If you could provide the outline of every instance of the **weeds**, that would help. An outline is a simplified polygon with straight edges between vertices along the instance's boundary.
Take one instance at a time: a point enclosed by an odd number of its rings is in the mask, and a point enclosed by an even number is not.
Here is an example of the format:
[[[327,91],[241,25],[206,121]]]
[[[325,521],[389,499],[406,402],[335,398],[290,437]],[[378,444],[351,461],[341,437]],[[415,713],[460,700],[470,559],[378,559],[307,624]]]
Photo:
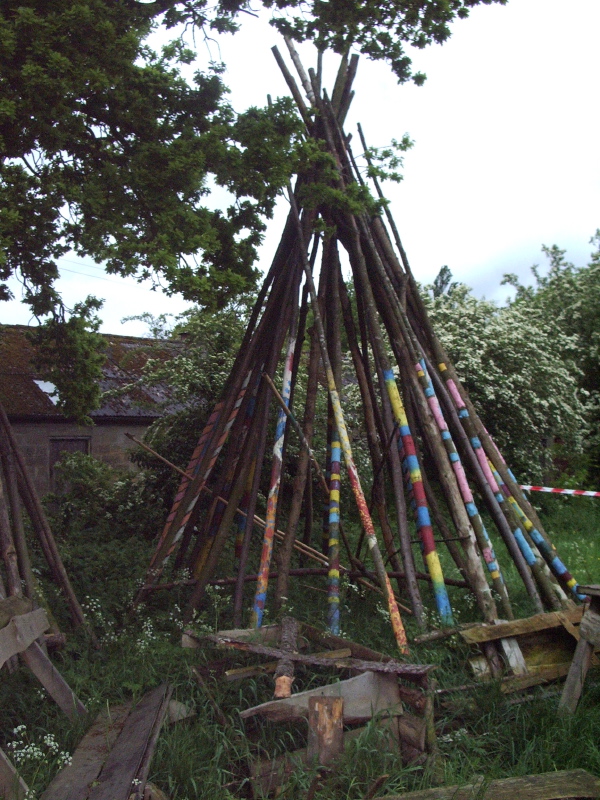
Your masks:
[[[141,496],[134,492],[131,503],[123,499],[124,485],[102,484],[114,510],[126,509],[127,526],[83,510],[84,488],[79,481],[75,499],[64,497],[52,521],[68,568],[87,615],[103,645],[96,651],[82,631],[69,633],[67,647],[52,658],[93,716],[107,705],[137,698],[165,680],[174,686],[174,697],[197,711],[196,716],[163,729],[152,764],[151,780],[164,790],[170,800],[210,800],[249,796],[249,763],[306,746],[307,725],[262,725],[257,721],[241,724],[239,711],[272,698],[272,679],[263,675],[237,684],[211,678],[210,664],[229,657],[217,649],[185,650],[180,645],[182,614],[190,588],[154,593],[133,617],[127,615],[130,601],[149,562],[151,544],[145,537],[146,522],[153,514],[145,508],[141,526],[132,532],[128,527]],[[443,696],[436,710],[440,754],[435,770],[404,766],[377,724],[370,724],[349,746],[335,773],[323,776],[316,794],[317,800],[360,800],[377,777],[389,775],[378,794],[417,790],[437,783],[464,784],[483,774],[488,779],[581,767],[600,774],[600,682],[591,671],[577,714],[570,720],[557,716],[558,695],[541,688],[532,690],[530,702],[512,706],[496,684]],[[41,792],[73,751],[84,733],[85,723],[69,723],[27,670],[21,669],[0,682],[0,731],[6,732],[3,745],[35,795]],[[580,582],[597,582],[600,571],[600,501],[543,497],[547,526],[563,560]],[[379,651],[396,654],[387,611],[379,598],[343,578],[341,585],[344,635]],[[411,661],[436,664],[435,678],[441,689],[473,682],[468,665],[469,652],[459,636],[446,640],[412,648]],[[211,586],[191,626],[201,633],[232,627],[230,590]],[[283,612],[322,626],[326,611],[321,595],[291,581]],[[494,542],[517,616],[532,614],[531,604],[501,541]],[[284,783],[279,798],[303,798],[317,773],[299,764]],[[457,620],[470,621],[478,617],[471,594],[450,586],[450,594]],[[298,669],[293,690],[299,691],[336,680],[339,673]],[[219,724],[204,689],[193,678],[192,665],[202,668],[210,691],[229,723]],[[44,591],[65,629],[69,629],[63,603],[41,570]],[[436,625],[435,604],[426,583],[421,585],[429,623]],[[230,665],[257,662],[256,656],[235,654]],[[446,574],[459,577],[446,553],[441,553]],[[245,609],[252,607],[252,585],[245,587]],[[409,636],[418,632],[413,619],[404,617]]]

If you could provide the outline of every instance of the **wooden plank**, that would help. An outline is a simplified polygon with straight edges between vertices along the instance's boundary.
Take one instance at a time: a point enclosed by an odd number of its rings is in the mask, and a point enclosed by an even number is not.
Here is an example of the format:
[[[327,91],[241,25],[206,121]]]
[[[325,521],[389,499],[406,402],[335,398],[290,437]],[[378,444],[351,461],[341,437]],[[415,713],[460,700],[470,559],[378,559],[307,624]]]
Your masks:
[[[566,611],[540,614],[524,619],[510,621],[491,625],[485,624],[459,631],[460,636],[469,644],[478,644],[482,642],[491,641],[507,637],[563,626],[559,613],[573,623],[577,623],[581,621],[583,610],[580,606]]]
[[[33,610],[33,604],[31,600],[27,598],[16,596],[11,596],[7,598],[0,599],[0,629],[7,625],[13,617],[26,614]]]
[[[271,701],[240,712],[240,718],[246,719],[256,715],[275,721],[293,720],[308,717],[309,709],[309,697],[338,696],[344,699],[344,723],[349,724],[367,721],[377,714],[384,712],[395,716],[402,713],[397,681],[395,677],[371,672],[366,672],[355,677],[299,693],[285,699]]]
[[[20,776],[12,763],[1,748],[0,750],[0,796],[5,800],[23,800],[28,795],[29,791],[28,787]]]
[[[313,696],[308,699],[308,758],[312,761],[317,760],[320,765],[327,766],[333,763],[343,752],[344,747],[343,732],[343,713],[344,701],[342,697],[336,696]]]
[[[88,796],[89,800],[128,800],[131,794],[137,788],[132,784],[139,771],[152,736],[157,717],[163,708],[168,689],[167,685],[161,685],[145,695],[127,717],[121,733],[107,758],[106,762]]]
[[[571,714],[575,712],[582,691],[586,676],[590,666],[593,653],[593,645],[582,636],[578,642],[573,659],[570,666],[559,704],[559,711]]]
[[[130,712],[132,703],[104,709],[98,716],[73,753],[71,765],[61,770],[41,796],[39,800],[85,800],[88,796],[92,784],[98,776]]]
[[[167,713],[171,697],[174,687],[168,686],[160,708],[156,715],[153,729],[146,748],[139,768],[134,781],[135,785],[134,792],[130,795],[129,800],[143,800],[151,762],[161,729]]]
[[[0,631],[0,667],[13,656],[24,651],[50,627],[46,612],[42,607],[32,611],[12,618]]]
[[[526,663],[516,638],[512,637],[502,638],[499,643],[508,664],[512,672],[516,676],[528,675],[528,671]]]
[[[350,648],[352,657],[364,660],[380,662],[388,662],[393,660],[391,656],[379,652],[365,646],[321,630],[306,623],[301,623],[301,634],[311,641],[324,647],[328,647],[333,649],[344,648]]]
[[[37,642],[33,642],[29,647],[20,654],[25,663],[42,684],[46,690],[59,706],[64,713],[73,721],[87,714],[87,710],[49,659]]]
[[[259,628],[226,630],[217,632],[216,635],[220,637],[235,639],[241,641],[245,641],[263,644],[278,644],[280,640],[280,625],[275,624],[271,625],[264,625]]]
[[[435,666],[431,665],[425,665],[403,664],[392,660],[385,662],[366,661],[354,658],[340,660],[326,659],[319,656],[294,653],[286,653],[286,657],[296,662],[310,666],[332,667],[354,670],[362,672],[371,671],[397,675],[406,680],[420,683]],[[240,650],[278,659],[282,658],[284,653],[279,649],[209,634],[202,638],[217,644],[222,644]],[[190,636],[194,633],[187,631]]]
[[[526,676],[506,678],[501,681],[501,690],[504,694],[522,690],[532,686],[556,680],[565,676],[569,670],[569,664],[561,664],[550,667],[542,668],[535,671]]]
[[[600,610],[596,611],[592,605],[584,614],[579,628],[580,636],[583,638],[596,648],[600,647]]]
[[[568,798],[600,798],[600,780],[585,770],[560,771],[518,778],[510,778],[491,781],[487,784],[443,787],[395,795],[386,795],[380,800],[471,800],[476,797],[480,800],[514,800],[515,796],[521,800],[564,800]]]
[[[235,681],[264,674],[274,673],[277,667],[278,661],[273,661],[259,665],[237,668],[225,671],[224,676],[225,680],[230,681]],[[343,659],[351,656],[351,650],[348,648],[334,651],[325,651],[315,654],[328,659]]]
[[[600,585],[579,585],[577,588],[578,592],[583,595],[587,595],[591,597],[600,597]]]

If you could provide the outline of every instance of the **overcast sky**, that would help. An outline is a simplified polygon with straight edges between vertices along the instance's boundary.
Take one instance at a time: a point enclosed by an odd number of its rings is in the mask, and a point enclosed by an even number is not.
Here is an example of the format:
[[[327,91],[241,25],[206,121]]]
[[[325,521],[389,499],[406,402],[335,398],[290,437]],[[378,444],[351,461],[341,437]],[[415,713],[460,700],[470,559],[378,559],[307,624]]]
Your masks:
[[[474,287],[477,294],[503,301],[509,291],[499,283],[504,272],[516,272],[528,281],[531,264],[545,264],[540,245],[559,244],[576,265],[586,264],[591,248],[589,239],[600,225],[600,113],[598,109],[600,4],[599,0],[509,0],[508,5],[476,6],[468,19],[455,22],[451,39],[443,46],[435,45],[414,55],[415,67],[429,76],[424,86],[398,85],[386,65],[361,58],[355,83],[356,95],[345,129],[354,133],[357,120],[362,123],[369,145],[382,146],[408,132],[416,145],[405,155],[403,183],[385,187],[416,277],[428,283],[446,263],[456,278]],[[220,56],[228,66],[224,81],[231,87],[231,102],[238,112],[252,105],[264,105],[267,96],[288,94],[269,48],[276,43],[287,57],[286,47],[264,20],[244,16],[240,33],[222,39],[219,50],[199,47],[199,64]],[[68,305],[89,294],[105,298],[103,331],[143,336],[147,328],[139,323],[120,324],[123,317],[148,311],[178,313],[186,306],[179,298],[169,298],[131,280],[105,275],[100,266],[71,255],[62,260],[59,286]],[[265,271],[279,238],[286,209],[282,205],[270,224],[259,266]],[[2,322],[26,324],[31,321],[27,308],[17,300],[0,305]],[[314,65],[314,51],[308,45],[300,49],[306,66]],[[331,54],[325,58],[330,80],[339,60]],[[18,298],[19,286],[12,284]]]

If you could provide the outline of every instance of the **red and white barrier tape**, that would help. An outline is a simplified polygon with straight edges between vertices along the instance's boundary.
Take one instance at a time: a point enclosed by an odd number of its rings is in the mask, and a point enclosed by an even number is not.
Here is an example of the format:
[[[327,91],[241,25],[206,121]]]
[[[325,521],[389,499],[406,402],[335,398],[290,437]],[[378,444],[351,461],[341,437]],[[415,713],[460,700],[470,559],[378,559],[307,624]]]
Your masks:
[[[521,489],[528,491],[534,491],[557,494],[581,496],[594,497],[600,498],[600,491],[589,491],[573,489],[566,489],[545,487],[528,485],[521,485]]]

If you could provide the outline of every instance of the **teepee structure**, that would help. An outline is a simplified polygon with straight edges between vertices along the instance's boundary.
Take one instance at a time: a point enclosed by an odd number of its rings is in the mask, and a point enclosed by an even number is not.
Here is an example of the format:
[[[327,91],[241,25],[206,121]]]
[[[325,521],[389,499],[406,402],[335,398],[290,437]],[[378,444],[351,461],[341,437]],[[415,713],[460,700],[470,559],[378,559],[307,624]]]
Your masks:
[[[357,202],[368,194],[343,127],[352,96],[358,57],[343,58],[331,96],[321,87],[321,66],[306,73],[291,42],[286,42],[299,80],[298,84],[275,47],[274,52],[319,158],[299,174],[289,193],[290,210],[278,248],[256,301],[240,351],[219,401],[206,424],[184,474],[136,604],[160,584],[168,569],[188,567],[194,579],[186,617],[201,601],[231,538],[235,538],[233,593],[234,625],[242,625],[244,583],[255,581],[252,624],[260,626],[272,582],[273,546],[277,542],[275,604],[286,598],[290,577],[312,571],[292,566],[295,551],[318,562],[312,573],[328,573],[328,624],[333,634],[340,630],[339,579],[343,570],[386,597],[396,641],[404,653],[408,647],[397,594],[402,594],[421,628],[425,623],[423,598],[418,583],[430,583],[442,627],[454,625],[447,584],[458,583],[472,592],[484,621],[514,617],[502,570],[502,560],[512,560],[537,611],[559,608],[577,597],[577,583],[560,560],[536,514],[483,425],[433,329],[388,206]],[[373,478],[367,490],[360,483],[344,412],[343,386],[351,380],[359,388]],[[360,543],[352,549],[344,528],[339,486],[345,479],[352,491],[363,529]],[[309,539],[319,502],[313,496],[312,467],[327,507],[323,528],[326,547],[315,549]],[[311,449],[318,426],[326,427],[328,461],[321,470]],[[441,541],[462,574],[461,582],[444,577],[437,547]],[[262,477],[271,470],[264,521],[256,515]],[[291,475],[286,474],[284,452],[293,437],[301,447]],[[329,419],[321,420],[316,412],[317,395],[325,383],[328,397]],[[353,376],[342,374],[341,333],[351,354]],[[259,535],[263,541],[259,565],[251,576],[249,556]],[[426,571],[418,572],[413,537],[416,533]],[[281,482],[292,484],[286,505],[279,502]],[[349,261],[353,291],[342,275],[342,259]],[[306,371],[306,389],[301,393],[298,378],[301,365]],[[487,531],[479,506],[493,522],[494,531]],[[306,520],[303,538],[298,537],[302,514]],[[277,414],[274,437],[269,422]],[[366,158],[369,150],[359,127]],[[281,384],[275,378],[283,366]],[[376,178],[375,191],[383,197]]]

